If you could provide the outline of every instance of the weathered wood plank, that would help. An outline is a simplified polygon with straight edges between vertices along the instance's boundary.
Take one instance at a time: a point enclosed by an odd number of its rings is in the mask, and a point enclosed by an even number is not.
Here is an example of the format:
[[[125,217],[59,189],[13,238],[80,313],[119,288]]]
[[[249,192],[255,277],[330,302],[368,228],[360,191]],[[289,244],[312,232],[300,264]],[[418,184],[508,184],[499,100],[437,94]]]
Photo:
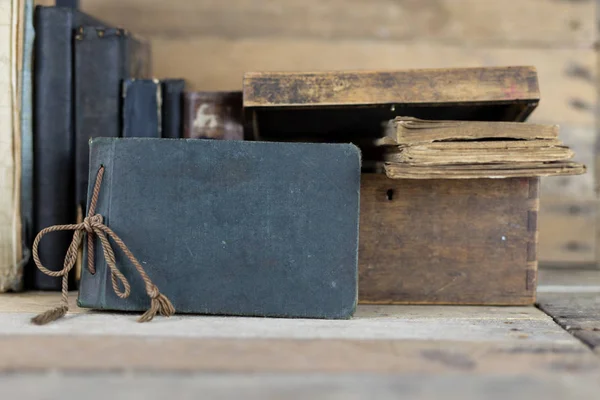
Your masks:
[[[600,383],[592,373],[583,375],[571,373],[562,376],[555,374],[541,377],[512,374],[496,374],[476,375],[468,373],[437,374],[419,373],[403,375],[339,374],[224,374],[205,373],[185,374],[159,374],[155,373],[121,374],[115,373],[93,374],[80,373],[67,375],[51,373],[45,374],[10,374],[0,375],[0,385],[9,398],[16,398],[24,400],[57,400],[86,398],[92,400],[108,399],[121,400],[160,400],[171,397],[190,399],[198,397],[198,393],[202,393],[202,397],[221,400],[242,398],[246,400],[280,399],[291,400],[327,398],[332,399],[362,399],[395,400],[415,399],[422,400],[456,399],[467,400],[518,400],[541,399],[547,400],[582,399],[594,399],[600,389]]]
[[[359,253],[359,301],[366,303],[393,304],[403,303],[416,304],[494,304],[513,305],[532,304],[534,300],[537,268],[536,249],[537,235],[538,179],[404,180],[391,180],[380,174],[363,174],[361,181],[361,211]]]
[[[286,107],[353,106],[396,104],[419,105],[465,104],[484,105],[495,102],[512,103],[535,107],[539,100],[539,91],[537,73],[534,67],[491,67],[487,68],[429,69],[394,71],[283,72],[249,72],[244,75],[244,108],[267,107],[281,108]]]
[[[379,69],[397,70],[404,69],[497,66],[516,65],[534,65],[538,71],[540,90],[543,100],[531,117],[532,122],[567,124],[584,127],[594,127],[594,110],[596,98],[595,79],[595,54],[592,50],[506,49],[484,49],[457,46],[350,41],[298,40],[272,38],[231,40],[220,38],[200,37],[187,39],[152,38],[154,70],[157,77],[185,77],[189,83],[189,90],[240,90],[242,86],[242,75],[248,71],[305,71]]]
[[[596,36],[593,18],[594,1],[513,0],[497,1],[463,0],[406,0],[402,1],[384,0],[288,0],[284,3],[267,0],[194,1],[186,0],[172,0],[168,2],[157,0],[81,0],[82,9],[110,22],[123,25],[142,34],[184,38],[201,35],[209,35],[233,38],[262,37],[266,36],[411,41],[430,41],[449,43],[513,46],[570,47],[592,47]]]
[[[138,324],[130,314],[99,312],[75,314],[47,326],[34,326],[28,319],[45,303],[52,304],[60,294],[45,295],[31,294],[5,295],[12,312],[7,313],[0,308],[0,371],[184,371],[259,372],[367,372],[375,373],[414,372],[440,373],[451,372],[485,373],[526,372],[534,375],[565,372],[600,372],[600,363],[586,347],[553,322],[551,318],[534,307],[469,307],[359,306],[356,317],[349,321],[187,316],[175,316],[169,319],[158,318],[147,324]]]
[[[600,383],[593,373],[583,374],[570,371],[567,375],[553,374],[545,376],[506,374],[472,374],[467,372],[447,374],[418,373],[401,375],[343,374],[273,374],[226,374],[204,373],[173,374],[143,373],[110,373],[94,374],[79,372],[75,374],[39,373],[0,374],[0,385],[8,398],[18,398],[24,400],[57,400],[86,398],[92,400],[108,399],[121,400],[162,400],[166,398],[194,398],[201,392],[203,397],[225,400],[242,398],[246,400],[281,399],[295,400],[324,398],[333,399],[357,399],[400,400],[410,399],[429,400],[450,399],[473,400],[485,399],[490,400],[518,400],[541,399],[547,400],[582,399],[594,399],[600,389]]]
[[[60,293],[56,292],[47,292],[30,291],[26,292],[5,294],[0,299],[0,313],[41,313],[60,303]],[[87,309],[79,308],[76,303],[77,295],[76,290],[69,293],[69,313],[78,313],[87,312]]]
[[[593,269],[562,269],[555,268],[551,269],[542,269],[539,271],[538,288],[538,292],[567,293],[600,293],[600,271]]]
[[[556,322],[593,349],[600,355],[600,292],[594,293],[575,293],[541,293],[538,300],[538,304],[541,309],[549,315],[553,317]]]
[[[30,320],[36,313],[0,313],[0,336],[38,337],[46,334],[67,335],[96,335],[136,337],[140,339],[182,339],[186,338],[201,339],[224,339],[365,340],[440,340],[462,342],[498,342],[512,344],[524,342],[563,344],[571,343],[571,336],[537,309],[514,308],[474,307],[459,311],[446,308],[432,308],[423,312],[424,307],[389,306],[374,313],[363,308],[352,320],[335,321],[325,320],[192,316],[177,315],[168,319],[158,318],[151,324],[137,324],[135,315],[100,312],[76,313],[48,326],[34,326]]]
[[[244,74],[243,102],[247,117],[253,122],[254,134],[263,139],[282,140],[292,140],[301,137],[320,137],[325,131],[329,140],[335,136],[345,141],[355,137],[364,138],[381,136],[381,124],[397,116],[408,115],[426,119],[444,119],[522,121],[533,111],[539,100],[537,74],[534,67],[493,67],[488,68],[425,69],[393,71],[251,72]]]
[[[542,195],[540,202],[539,227],[539,259],[542,266],[550,265],[564,267],[585,264],[589,265],[594,263],[596,258],[597,201],[596,197],[582,195],[578,198],[573,192],[573,197],[561,197],[557,192],[549,195]],[[550,178],[561,181],[561,177]]]
[[[594,166],[596,155],[596,136],[594,127],[585,128],[566,125],[561,126],[560,138],[575,151],[575,160],[586,164],[588,169],[585,175],[541,178],[541,196],[539,220],[540,231],[539,242],[539,259],[542,266],[551,264],[556,266],[565,267],[580,265],[584,264],[591,265],[595,262],[597,248],[595,236],[595,232],[597,225],[597,202],[595,192]]]
[[[532,342],[526,338],[512,344],[500,343],[478,343],[418,340],[414,341],[364,340],[206,339],[176,338],[146,339],[124,336],[60,336],[55,334],[35,337],[11,336],[0,336],[0,371],[109,371],[234,372],[257,373],[262,372],[295,373],[303,372],[320,373],[454,373],[467,372],[472,374],[501,373],[540,375],[563,372],[600,373],[600,360],[574,338],[570,337],[571,341],[560,344]]]
[[[571,336],[559,327],[546,315],[534,307],[410,306],[386,306],[360,305],[354,317],[349,320],[331,320],[223,317],[177,315],[168,319],[158,318],[147,324],[137,323],[135,315],[125,313],[91,312],[82,314],[76,309],[72,309],[68,317],[50,325],[42,326],[32,325],[30,317],[56,304],[60,297],[59,293],[41,296],[37,293],[3,294],[0,311],[0,337],[8,335],[36,336],[49,334],[56,335],[126,335],[140,338],[249,339],[289,339],[310,340],[314,339],[351,340],[439,340],[467,342],[493,342],[513,344],[528,342],[562,344],[573,342]]]

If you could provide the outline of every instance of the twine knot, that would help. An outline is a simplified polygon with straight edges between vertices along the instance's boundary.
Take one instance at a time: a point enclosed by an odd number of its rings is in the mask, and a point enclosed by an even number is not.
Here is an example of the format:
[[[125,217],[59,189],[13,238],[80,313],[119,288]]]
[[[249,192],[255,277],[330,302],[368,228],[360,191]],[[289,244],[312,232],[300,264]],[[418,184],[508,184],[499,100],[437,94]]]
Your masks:
[[[160,294],[159,290],[158,289],[155,285],[151,285],[151,287],[147,289],[148,296],[152,299],[157,299]]]
[[[88,269],[90,273],[95,274],[94,253],[94,237],[97,236],[100,241],[104,257],[111,274],[112,287],[117,296],[123,299],[129,296],[131,288],[127,279],[116,266],[115,254],[109,239],[116,243],[121,250],[132,263],[142,278],[145,284],[146,291],[151,300],[150,308],[138,319],[139,323],[152,320],[157,313],[167,317],[175,314],[175,309],[167,297],[160,293],[159,289],[152,282],[139,262],[120,238],[109,227],[104,224],[102,215],[95,213],[105,167],[101,166],[97,174],[88,215],[82,223],[76,224],[51,226],[40,231],[34,241],[32,248],[33,257],[36,265],[41,272],[53,277],[62,277],[62,294],[61,305],[45,312],[33,318],[32,322],[39,325],[45,324],[60,318],[68,312],[68,275],[76,262],[79,248],[82,244],[83,234],[87,233],[88,255]],[[74,231],[72,241],[65,257],[63,269],[59,271],[52,271],[44,267],[39,258],[38,249],[39,242],[46,233],[69,230]]]
[[[98,228],[99,226],[103,224],[103,219],[102,215],[98,214],[94,214],[96,215],[89,216],[84,218],[83,223],[82,223],[85,230],[88,234],[93,234],[94,232],[94,228]]]

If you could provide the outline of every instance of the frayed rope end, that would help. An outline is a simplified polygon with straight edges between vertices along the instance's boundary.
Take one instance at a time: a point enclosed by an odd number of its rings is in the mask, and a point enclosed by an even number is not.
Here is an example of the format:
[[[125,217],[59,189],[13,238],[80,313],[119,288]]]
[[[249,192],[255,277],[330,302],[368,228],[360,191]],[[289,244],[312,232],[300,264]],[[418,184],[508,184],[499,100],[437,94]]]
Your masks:
[[[32,323],[39,325],[44,325],[59,319],[66,315],[68,308],[67,306],[60,306],[53,309],[47,311],[36,316],[31,319]]]
[[[166,296],[162,294],[158,294],[157,296],[151,299],[151,305],[149,309],[138,319],[138,322],[149,322],[159,313],[164,316],[169,317],[173,315],[176,311],[174,307],[170,301]]]

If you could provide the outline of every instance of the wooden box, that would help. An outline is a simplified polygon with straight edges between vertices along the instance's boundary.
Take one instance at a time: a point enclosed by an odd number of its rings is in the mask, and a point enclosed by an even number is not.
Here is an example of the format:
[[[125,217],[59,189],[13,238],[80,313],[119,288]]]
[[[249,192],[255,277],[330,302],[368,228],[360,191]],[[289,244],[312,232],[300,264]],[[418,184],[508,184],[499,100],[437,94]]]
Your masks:
[[[381,174],[362,174],[359,261],[359,301],[364,304],[459,304],[490,305],[529,305],[534,303],[537,271],[537,221],[539,206],[539,178],[418,180],[392,180]]]
[[[253,136],[257,139],[268,140],[340,141],[345,142],[381,136],[381,123],[399,116],[410,116],[426,119],[522,121],[536,108],[540,97],[536,70],[532,67],[516,67],[457,68],[445,69],[390,71],[248,72],[244,78],[243,100],[246,118],[252,126]]]

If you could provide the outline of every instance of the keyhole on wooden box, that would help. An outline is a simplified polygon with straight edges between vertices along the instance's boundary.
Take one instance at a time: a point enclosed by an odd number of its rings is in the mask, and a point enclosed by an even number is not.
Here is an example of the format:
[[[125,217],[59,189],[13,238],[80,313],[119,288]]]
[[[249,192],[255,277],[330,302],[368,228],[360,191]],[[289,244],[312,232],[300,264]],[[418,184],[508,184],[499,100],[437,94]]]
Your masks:
[[[387,192],[387,199],[390,201],[392,201],[394,196],[394,190],[392,189],[388,189]]]

